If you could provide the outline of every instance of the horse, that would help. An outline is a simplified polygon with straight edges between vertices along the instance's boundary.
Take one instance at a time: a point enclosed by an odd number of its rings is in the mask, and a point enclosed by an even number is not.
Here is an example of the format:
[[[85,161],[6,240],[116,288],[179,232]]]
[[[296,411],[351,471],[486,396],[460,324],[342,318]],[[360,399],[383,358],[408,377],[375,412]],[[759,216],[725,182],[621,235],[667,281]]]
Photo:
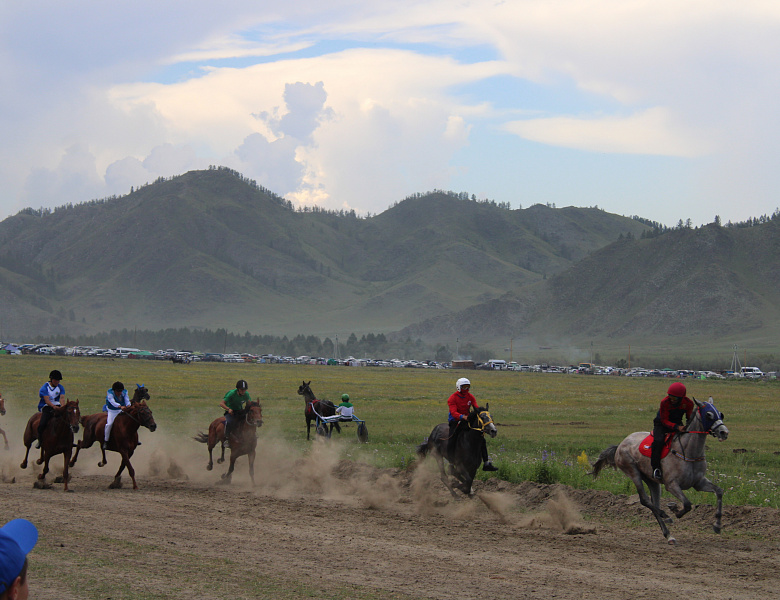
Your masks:
[[[68,487],[69,475],[69,466],[73,445],[74,435],[79,429],[80,417],[79,400],[67,400],[65,404],[55,407],[53,414],[41,436],[41,456],[36,460],[36,464],[44,464],[43,470],[38,476],[38,487],[50,487],[45,485],[45,477],[49,470],[49,462],[52,457],[58,454],[63,454],[64,460],[63,473],[64,491],[70,491]],[[20,466],[23,470],[27,467],[28,457],[32,443],[38,439],[38,426],[43,413],[37,411],[28,421],[23,436],[23,442],[27,449],[23,460]]]
[[[5,402],[4,398],[0,397],[0,416],[4,416],[6,413]],[[4,430],[0,429],[0,433],[4,439],[4,446],[5,450],[9,450],[9,445],[8,440],[6,434]]]
[[[229,484],[231,480],[237,458],[245,454],[248,456],[250,478],[254,487],[254,464],[257,441],[256,428],[263,425],[262,409],[259,401],[249,401],[245,408],[234,413],[236,422],[230,436],[230,459],[228,471],[221,476],[224,483]],[[212,450],[218,442],[222,447],[222,456],[216,461],[221,464],[224,460],[225,448],[221,443],[224,439],[225,416],[216,419],[210,424],[208,435],[201,432],[192,438],[199,442],[208,444],[209,458],[207,470],[212,470],[213,466]]]
[[[76,463],[80,450],[91,447],[96,441],[101,446],[102,459],[98,464],[99,468],[107,465],[106,450],[117,452],[122,456],[120,467],[108,489],[122,488],[121,477],[122,472],[126,468],[132,480],[134,490],[138,489],[137,483],[135,479],[135,471],[129,461],[138,445],[138,429],[143,426],[154,432],[157,426],[154,420],[151,409],[144,400],[132,402],[129,407],[124,407],[113,423],[107,447],[103,450],[102,445],[107,418],[107,414],[103,412],[85,416],[80,420],[84,428],[83,439],[78,442],[76,452],[71,462],[71,467]],[[135,395],[149,397],[144,387],[140,386],[137,390]]]
[[[454,498],[458,497],[453,488],[457,488],[470,497],[474,495],[472,485],[478,468],[482,461],[482,446],[485,442],[484,438],[485,432],[494,438],[497,434],[497,429],[489,412],[489,404],[477,411],[472,407],[469,413],[467,423],[468,428],[458,433],[454,456],[447,456],[447,448],[449,437],[449,423],[441,423],[435,427],[425,442],[417,447],[417,454],[423,458],[430,453],[434,456],[439,466],[441,479]],[[451,473],[455,478],[456,483],[452,484],[446,474],[443,461],[446,457],[451,466]]]
[[[299,387],[297,393],[304,396],[305,400],[305,417],[307,429],[307,440],[310,440],[310,430],[311,422],[316,420],[316,413],[323,417],[328,417],[336,415],[336,407],[330,400],[318,400],[310,388],[311,380],[307,383],[304,379]],[[329,437],[335,427],[338,433],[341,433],[341,429],[337,421],[329,424],[323,424],[318,426],[316,432],[317,434]],[[325,429],[329,425],[329,430]]]
[[[691,510],[691,503],[682,491],[692,487],[696,490],[714,493],[718,497],[713,528],[716,533],[721,533],[722,500],[723,490],[706,478],[705,440],[708,434],[722,441],[728,438],[729,430],[723,423],[724,415],[717,410],[711,396],[708,402],[699,402],[694,397],[695,409],[683,432],[674,434],[669,454],[662,459],[663,484],[669,492],[683,503],[683,509],[677,510],[677,503],[669,503],[668,507],[678,519]],[[623,471],[635,484],[641,504],[651,510],[669,544],[677,543],[670,533],[665,521],[671,522],[671,518],[660,508],[661,484],[653,478],[649,457],[640,453],[640,446],[650,432],[634,432],[627,437],[618,445],[609,447],[600,453],[591,473],[595,479],[604,466],[610,466]],[[650,499],[646,494],[643,483],[650,489]]]

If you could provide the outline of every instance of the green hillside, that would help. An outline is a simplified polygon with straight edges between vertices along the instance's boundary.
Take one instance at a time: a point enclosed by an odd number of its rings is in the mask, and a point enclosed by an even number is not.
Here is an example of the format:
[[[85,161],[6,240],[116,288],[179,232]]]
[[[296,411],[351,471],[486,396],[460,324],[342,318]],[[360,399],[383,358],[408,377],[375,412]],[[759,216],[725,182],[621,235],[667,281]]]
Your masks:
[[[125,328],[161,329],[171,327],[216,328],[257,333],[331,335],[337,332],[390,332],[423,319],[457,311],[516,292],[570,267],[573,263],[624,235],[638,236],[649,227],[637,221],[595,209],[535,207],[514,211],[459,194],[437,192],[405,199],[379,215],[361,219],[353,213],[293,210],[289,203],[226,168],[190,172],[140,188],[127,196],[60,207],[52,212],[26,210],[0,223],[0,299],[7,308],[1,324],[5,339],[59,333],[74,335]]]

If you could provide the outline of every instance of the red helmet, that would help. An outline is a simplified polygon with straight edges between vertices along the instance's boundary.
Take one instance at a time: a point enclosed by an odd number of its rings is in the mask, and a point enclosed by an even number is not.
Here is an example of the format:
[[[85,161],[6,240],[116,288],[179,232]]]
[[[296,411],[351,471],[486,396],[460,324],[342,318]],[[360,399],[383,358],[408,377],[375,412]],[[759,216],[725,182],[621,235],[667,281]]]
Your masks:
[[[680,382],[674,382],[669,386],[667,393],[669,396],[673,396],[681,398],[685,397],[687,391],[685,385]]]

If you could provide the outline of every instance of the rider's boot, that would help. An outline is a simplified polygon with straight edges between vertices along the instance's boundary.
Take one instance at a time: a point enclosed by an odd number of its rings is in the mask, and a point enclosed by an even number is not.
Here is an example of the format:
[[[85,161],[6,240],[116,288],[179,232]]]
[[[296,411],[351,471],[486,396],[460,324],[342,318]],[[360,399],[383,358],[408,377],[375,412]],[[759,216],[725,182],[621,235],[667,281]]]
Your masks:
[[[485,471],[498,471],[499,469],[492,464],[492,461],[488,460],[483,465],[482,470]]]

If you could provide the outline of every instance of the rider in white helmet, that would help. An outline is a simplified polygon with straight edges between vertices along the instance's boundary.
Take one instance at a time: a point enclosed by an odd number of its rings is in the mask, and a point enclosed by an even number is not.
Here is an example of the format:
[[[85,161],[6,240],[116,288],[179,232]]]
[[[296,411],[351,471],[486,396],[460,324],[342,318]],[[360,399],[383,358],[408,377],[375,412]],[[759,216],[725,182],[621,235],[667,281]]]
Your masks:
[[[447,448],[447,452],[448,456],[452,456],[455,450],[457,435],[459,431],[459,425],[468,419],[469,410],[472,406],[475,410],[480,410],[475,398],[470,392],[470,381],[466,378],[459,378],[456,383],[456,392],[451,395],[447,401],[449,409],[448,421],[449,423],[449,436]],[[482,450],[483,466],[483,471],[497,471],[498,469],[491,463],[487,450],[486,443],[483,438]]]

